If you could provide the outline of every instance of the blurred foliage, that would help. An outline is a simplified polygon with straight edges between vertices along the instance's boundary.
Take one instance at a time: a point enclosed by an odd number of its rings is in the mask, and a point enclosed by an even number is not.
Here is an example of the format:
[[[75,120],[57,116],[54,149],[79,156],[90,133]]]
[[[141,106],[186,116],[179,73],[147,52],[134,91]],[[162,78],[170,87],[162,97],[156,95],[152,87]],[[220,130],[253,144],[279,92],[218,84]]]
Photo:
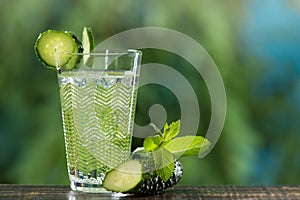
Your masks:
[[[251,2],[228,0],[219,1],[201,0],[182,1],[178,0],[125,0],[121,1],[89,0],[82,1],[76,0],[0,0],[1,45],[0,50],[0,168],[0,183],[39,184],[68,184],[66,166],[59,97],[56,74],[43,67],[34,55],[33,45],[39,33],[47,29],[70,30],[80,35],[83,26],[87,25],[93,28],[97,43],[115,34],[128,29],[146,26],[164,27],[179,31],[198,41],[209,53],[219,68],[225,84],[228,104],[226,122],[220,139],[212,152],[206,157],[200,160],[196,157],[182,159],[184,174],[181,184],[298,184],[300,179],[300,159],[297,152],[300,142],[299,129],[300,73],[300,67],[298,55],[300,43],[299,34],[299,26],[294,25],[300,17],[299,2],[294,0],[273,2],[269,0]],[[195,91],[201,91],[201,120],[199,132],[206,133],[210,118],[210,106],[209,95],[201,77],[194,76],[188,65],[185,61],[167,52],[147,48],[144,52],[143,63],[152,62],[162,63],[174,67],[188,78]],[[167,104],[168,121],[176,120],[180,114],[176,100],[167,90],[150,86],[141,88],[139,92],[136,121],[144,125],[149,121],[147,108],[154,103]],[[135,146],[143,142],[136,139]],[[264,9],[270,6],[270,10]]]

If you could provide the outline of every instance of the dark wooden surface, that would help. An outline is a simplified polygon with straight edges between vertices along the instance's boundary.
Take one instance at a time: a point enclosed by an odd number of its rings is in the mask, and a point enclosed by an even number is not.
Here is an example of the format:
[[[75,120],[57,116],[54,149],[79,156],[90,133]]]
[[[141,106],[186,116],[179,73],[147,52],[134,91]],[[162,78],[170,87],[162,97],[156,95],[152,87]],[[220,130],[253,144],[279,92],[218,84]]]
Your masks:
[[[284,200],[291,199],[300,200],[300,186],[176,186],[158,195],[146,197],[136,197],[132,196],[122,197],[113,196],[106,194],[89,194],[70,191],[69,186],[39,185],[14,185],[0,184],[0,199],[12,199],[16,200],[20,199],[24,200],[28,199],[41,200],[87,200],[110,199],[174,199],[178,200],[185,199],[247,199],[277,199],[275,200],[284,199]]]

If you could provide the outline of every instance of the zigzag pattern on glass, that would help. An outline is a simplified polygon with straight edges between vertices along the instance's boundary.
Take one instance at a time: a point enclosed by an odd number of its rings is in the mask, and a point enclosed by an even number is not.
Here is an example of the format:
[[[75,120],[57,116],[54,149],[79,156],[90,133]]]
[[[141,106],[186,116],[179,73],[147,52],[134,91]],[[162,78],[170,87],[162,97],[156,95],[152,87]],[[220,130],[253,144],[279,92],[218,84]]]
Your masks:
[[[134,113],[136,97],[136,89],[131,86],[127,86],[120,81],[108,87],[96,84],[75,85],[71,82],[61,85],[60,90],[65,137],[68,163],[68,167],[70,174],[74,174],[78,169],[85,175],[89,176],[93,170],[99,170],[103,173],[115,167],[126,160],[130,154],[131,134],[133,126],[133,121]]]

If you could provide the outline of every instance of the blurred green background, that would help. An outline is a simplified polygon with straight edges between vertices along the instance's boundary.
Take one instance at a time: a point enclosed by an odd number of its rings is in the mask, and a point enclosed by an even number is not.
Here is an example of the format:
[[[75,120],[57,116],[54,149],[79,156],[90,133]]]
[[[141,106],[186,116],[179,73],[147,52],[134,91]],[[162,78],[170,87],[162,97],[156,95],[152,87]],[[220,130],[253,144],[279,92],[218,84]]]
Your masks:
[[[42,66],[35,56],[33,50],[34,43],[39,33],[47,29],[70,30],[80,35],[83,25],[91,26],[94,31],[97,43],[124,30],[146,26],[154,26],[168,28],[184,33],[199,42],[208,52],[216,63],[223,78],[227,95],[227,116],[223,132],[215,148],[203,160],[196,157],[185,158],[181,160],[184,166],[184,176],[180,184],[198,185],[229,184],[300,184],[300,157],[298,151],[300,144],[300,105],[300,2],[296,0],[253,0],[249,1],[227,0],[218,1],[204,0],[191,0],[187,1],[173,0],[107,0],[0,0],[0,6],[0,92],[0,183],[35,184],[68,184],[58,88],[56,74]],[[169,121],[177,119],[180,115],[176,102],[165,89],[154,86],[140,87],[136,120],[142,125],[148,122],[147,106],[159,102],[167,107]],[[156,62],[180,68],[182,73],[189,77],[193,77],[185,61],[170,53],[147,48],[144,52],[143,63]],[[199,133],[206,133],[210,118],[210,106],[209,95],[201,77],[190,81],[195,89],[201,91],[201,119]],[[138,145],[141,141],[135,140],[133,145]]]

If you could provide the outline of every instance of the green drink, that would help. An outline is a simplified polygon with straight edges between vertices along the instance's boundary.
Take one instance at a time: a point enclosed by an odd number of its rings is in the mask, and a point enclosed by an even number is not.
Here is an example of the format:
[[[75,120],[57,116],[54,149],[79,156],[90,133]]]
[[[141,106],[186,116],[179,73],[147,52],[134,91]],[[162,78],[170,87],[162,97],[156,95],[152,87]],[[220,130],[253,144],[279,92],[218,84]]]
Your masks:
[[[75,190],[89,192],[106,192],[102,187],[102,183],[106,173],[130,158],[132,133],[133,129],[137,90],[138,71],[140,54],[135,51],[127,53],[98,53],[89,55],[93,65],[92,68],[82,65],[80,69],[66,71],[62,70],[58,70],[58,79],[60,92],[62,113],[68,167],[68,171],[71,183],[71,188]],[[101,62],[102,66],[97,67]]]

